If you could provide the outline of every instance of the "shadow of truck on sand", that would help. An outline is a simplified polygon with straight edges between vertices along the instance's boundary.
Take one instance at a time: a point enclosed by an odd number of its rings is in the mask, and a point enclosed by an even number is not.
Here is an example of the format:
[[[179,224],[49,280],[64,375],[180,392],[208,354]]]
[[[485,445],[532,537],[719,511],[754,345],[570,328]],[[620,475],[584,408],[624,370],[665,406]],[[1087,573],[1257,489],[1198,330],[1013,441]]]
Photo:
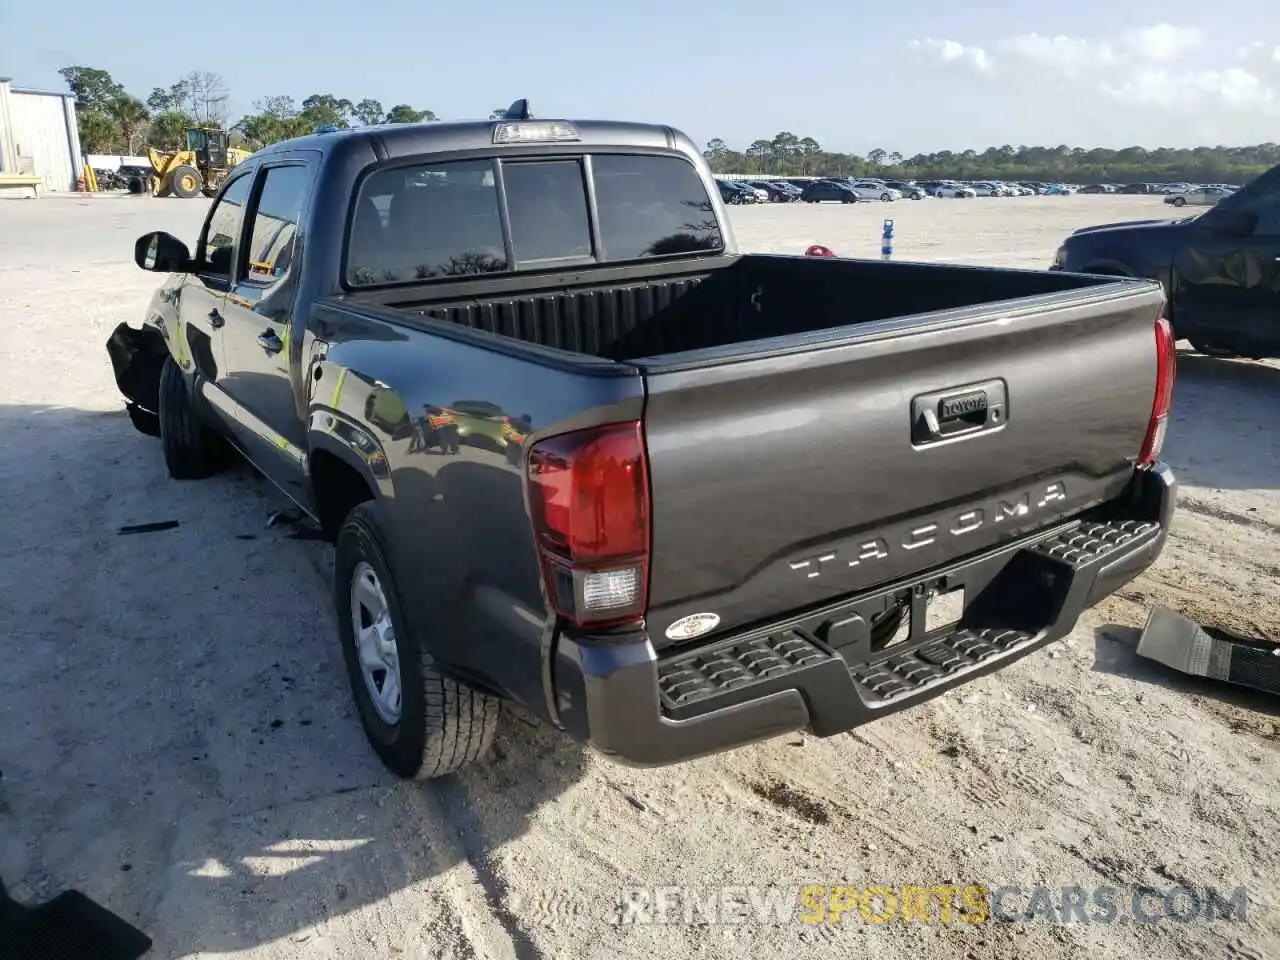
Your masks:
[[[526,831],[532,816],[583,777],[584,751],[548,730],[505,716],[494,755],[457,777],[423,784],[401,783],[385,773],[364,741],[353,709],[332,620],[328,545],[290,538],[288,528],[266,528],[266,517],[283,503],[271,487],[244,464],[206,481],[176,482],[166,476],[158,442],[135,432],[124,413],[0,405],[0,500],[7,508],[0,558],[0,633],[9,644],[0,678],[0,870],[16,899],[34,903],[76,887],[155,938],[154,957],[240,950],[288,937],[323,939],[326,920],[339,917],[366,936],[373,956],[428,947],[434,931],[447,932],[458,907],[429,879],[470,860],[489,910],[523,951],[519,919],[503,912],[501,885],[487,865],[487,854]],[[159,523],[156,532],[119,536],[121,526]],[[383,942],[396,932],[425,937],[410,945]]]

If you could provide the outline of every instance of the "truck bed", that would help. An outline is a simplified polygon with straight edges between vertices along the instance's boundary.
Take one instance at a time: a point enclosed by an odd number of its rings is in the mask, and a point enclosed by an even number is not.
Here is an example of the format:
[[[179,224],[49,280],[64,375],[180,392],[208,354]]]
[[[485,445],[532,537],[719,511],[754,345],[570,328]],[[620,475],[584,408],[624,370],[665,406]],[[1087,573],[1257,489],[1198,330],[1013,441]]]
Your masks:
[[[428,300],[417,287],[414,300],[405,298],[404,292],[359,295],[386,306],[539,345],[621,361],[723,347],[798,334],[813,334],[872,322],[974,307],[1089,288],[1107,283],[1108,279],[1060,273],[913,263],[754,255],[684,263],[675,269],[669,264],[554,277],[554,286],[539,289],[535,278],[523,277],[518,289],[504,290],[509,281],[470,282],[466,298],[451,299],[445,290]]]
[[[644,430],[653,503],[648,622],[655,645],[666,644],[665,631],[686,616],[714,613],[727,630],[913,578],[1069,520],[1123,495],[1149,427],[1156,384],[1155,324],[1165,302],[1158,285],[1109,277],[926,264],[749,255],[638,274],[635,269],[568,277],[538,291],[527,277],[498,281],[522,286],[481,291],[465,299],[380,303],[402,317],[407,311],[532,343],[623,362],[644,379]]]

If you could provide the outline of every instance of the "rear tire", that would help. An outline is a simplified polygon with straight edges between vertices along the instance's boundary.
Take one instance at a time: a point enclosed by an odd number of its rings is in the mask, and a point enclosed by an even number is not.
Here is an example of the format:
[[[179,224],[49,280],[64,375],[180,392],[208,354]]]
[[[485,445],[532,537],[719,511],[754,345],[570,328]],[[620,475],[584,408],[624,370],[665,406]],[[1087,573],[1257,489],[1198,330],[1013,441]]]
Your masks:
[[[437,669],[426,643],[426,625],[416,623],[401,602],[388,560],[389,550],[383,511],[376,502],[364,502],[351,510],[338,532],[335,560],[335,599],[340,639],[352,694],[368,741],[388,770],[405,779],[428,779],[452,774],[482,757],[490,748],[500,712],[501,700],[458,683]],[[394,651],[394,669],[399,685],[398,710],[393,711],[383,698],[391,665],[382,670],[382,685],[379,689],[376,668],[366,677],[353,611],[359,616],[364,633],[384,638],[389,624],[391,640],[381,640],[384,656]],[[383,603],[386,621],[372,615],[379,601],[352,600],[354,595],[370,596],[371,583],[377,586],[372,595]],[[374,626],[383,621],[380,633]]]
[[[158,414],[165,463],[171,477],[175,479],[201,479],[211,476],[227,465],[230,459],[230,449],[225,439],[201,420],[195,407],[191,383],[171,356],[166,356],[160,376]]]
[[[1173,205],[1179,207],[1184,206],[1186,202],[1185,198],[1181,197],[1175,197],[1172,202]]]

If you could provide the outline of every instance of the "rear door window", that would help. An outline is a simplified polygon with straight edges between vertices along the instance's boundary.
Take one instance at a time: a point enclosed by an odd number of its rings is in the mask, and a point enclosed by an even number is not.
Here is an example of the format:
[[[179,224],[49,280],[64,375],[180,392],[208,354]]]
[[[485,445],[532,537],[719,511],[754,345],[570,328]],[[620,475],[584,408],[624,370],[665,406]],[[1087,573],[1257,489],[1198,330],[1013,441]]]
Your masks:
[[[270,284],[284,276],[292,262],[296,234],[311,178],[307,167],[300,164],[267,168],[255,211],[248,254],[248,278],[256,282]]]

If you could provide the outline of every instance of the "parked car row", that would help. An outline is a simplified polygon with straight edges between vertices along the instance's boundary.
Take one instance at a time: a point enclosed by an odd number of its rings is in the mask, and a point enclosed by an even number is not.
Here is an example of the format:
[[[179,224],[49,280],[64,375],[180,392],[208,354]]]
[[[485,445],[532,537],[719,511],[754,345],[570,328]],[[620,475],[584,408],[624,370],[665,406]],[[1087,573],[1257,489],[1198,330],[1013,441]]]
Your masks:
[[[1216,190],[1229,193],[1240,189],[1237,185],[1216,183],[1210,184],[1194,184],[1187,182],[1159,183],[1142,183],[1115,184],[1107,183],[1095,183],[1074,188],[1074,192],[1085,194],[1136,194],[1173,196],[1205,190]]]
[[[1070,192],[1064,185],[1027,182],[928,180],[919,181],[871,178],[803,177],[790,177],[782,179],[721,178],[718,182],[722,198],[728,203],[798,202],[832,202],[853,203],[861,201],[891,202],[902,199],[1000,197],[1064,194]]]
[[[902,180],[873,178],[788,177],[775,179],[719,179],[721,195],[727,203],[796,202],[836,202],[851,203],[868,200],[886,202],[902,199],[1035,196],[1067,196],[1077,194],[1119,194],[1164,195],[1167,203],[1175,205],[1210,205],[1239,188],[1230,184],[1152,183],[1109,184],[1101,183],[1083,185],[1034,181],[1014,181]]]

